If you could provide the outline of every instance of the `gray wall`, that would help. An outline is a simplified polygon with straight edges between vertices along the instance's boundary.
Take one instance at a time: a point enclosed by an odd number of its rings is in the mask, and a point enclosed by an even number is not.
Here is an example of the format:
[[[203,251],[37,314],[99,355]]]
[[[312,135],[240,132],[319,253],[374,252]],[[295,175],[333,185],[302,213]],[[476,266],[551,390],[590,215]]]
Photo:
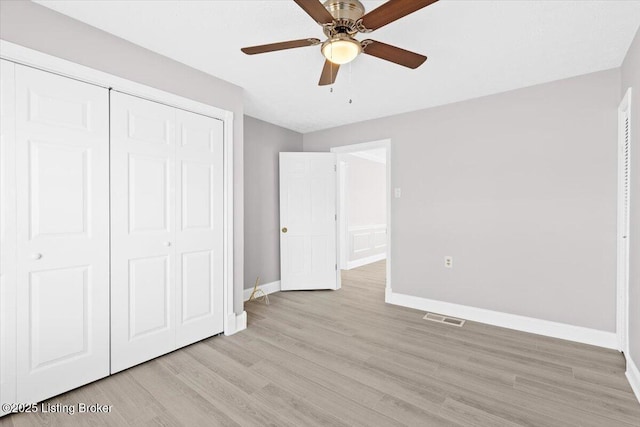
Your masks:
[[[145,49],[91,26],[34,3],[23,1],[0,1],[0,38],[27,47],[102,71],[233,112],[234,116],[234,283],[236,291],[233,311],[242,312],[243,264],[244,250],[243,225],[243,90],[237,86]]]
[[[343,159],[348,165],[346,189],[347,205],[347,227],[386,224],[386,165],[381,163],[346,154]]]
[[[256,277],[260,276],[260,284],[280,280],[279,183],[279,152],[302,152],[302,134],[251,117],[245,116],[244,122],[245,166],[244,172],[245,200],[245,288],[253,287]]]
[[[458,103],[345,126],[304,135],[304,151],[327,151],[330,147],[391,138],[392,187],[402,187],[402,199],[392,198],[392,288],[394,292],[608,331],[615,331],[616,285],[616,170],[617,106],[619,102],[620,70],[616,69],[591,74]],[[443,265],[446,254],[454,257],[454,269],[445,269]]]
[[[636,365],[640,367],[640,222],[637,222],[640,218],[640,29],[635,37],[621,68],[621,98],[629,87],[633,87],[631,128],[632,141],[631,160],[631,207],[630,264],[630,299],[629,309],[630,323],[629,327],[630,355]]]

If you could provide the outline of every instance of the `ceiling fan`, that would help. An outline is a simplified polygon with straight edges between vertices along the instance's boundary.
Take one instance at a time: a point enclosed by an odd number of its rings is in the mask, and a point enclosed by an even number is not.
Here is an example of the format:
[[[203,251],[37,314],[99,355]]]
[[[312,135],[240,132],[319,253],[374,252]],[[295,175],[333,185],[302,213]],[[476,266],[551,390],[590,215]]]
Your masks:
[[[357,33],[368,33],[384,26],[431,4],[439,0],[390,0],[365,15],[365,8],[359,0],[328,0],[321,4],[318,0],[294,0],[299,6],[321,26],[327,39],[323,42],[316,38],[309,38],[249,47],[242,48],[241,51],[249,55],[309,46],[321,45],[321,51],[326,59],[318,85],[328,85],[334,83],[340,66],[354,60],[361,52],[370,55],[410,68],[415,69],[424,63],[428,57],[380,42],[369,39],[359,41],[354,38]]]

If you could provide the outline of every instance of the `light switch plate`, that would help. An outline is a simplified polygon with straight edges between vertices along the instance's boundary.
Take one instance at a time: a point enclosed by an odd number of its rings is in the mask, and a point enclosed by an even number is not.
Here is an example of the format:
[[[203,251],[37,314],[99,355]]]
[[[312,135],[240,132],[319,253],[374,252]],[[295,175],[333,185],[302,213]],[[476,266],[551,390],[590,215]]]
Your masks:
[[[401,188],[395,188],[394,191],[394,197],[396,198],[400,198],[401,196]]]

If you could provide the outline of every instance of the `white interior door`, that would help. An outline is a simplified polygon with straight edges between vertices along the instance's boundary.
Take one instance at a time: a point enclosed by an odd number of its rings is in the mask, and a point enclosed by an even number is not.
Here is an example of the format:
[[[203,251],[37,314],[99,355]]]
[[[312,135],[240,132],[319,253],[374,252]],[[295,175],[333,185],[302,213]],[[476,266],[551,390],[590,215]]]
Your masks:
[[[336,213],[336,155],[332,153],[280,153],[280,196],[281,290],[337,289],[336,231],[337,218]]]
[[[0,65],[0,217],[0,403],[12,403],[16,402],[16,289],[16,199],[15,176],[15,87],[14,66],[12,62],[1,60]],[[0,408],[0,416],[4,412]]]
[[[108,213],[109,169],[108,91],[102,88],[16,64],[16,167],[17,209],[17,401],[22,402],[36,402],[108,375],[109,371],[109,230]]]
[[[223,331],[223,136],[223,121],[181,110],[175,110],[177,135],[176,154],[176,193],[178,204],[176,212],[177,225],[176,242],[176,342],[178,348]]]
[[[112,91],[111,96],[111,202],[112,206],[111,225],[112,234],[111,247],[111,373],[117,372],[175,349],[175,177],[175,111],[171,107]]]

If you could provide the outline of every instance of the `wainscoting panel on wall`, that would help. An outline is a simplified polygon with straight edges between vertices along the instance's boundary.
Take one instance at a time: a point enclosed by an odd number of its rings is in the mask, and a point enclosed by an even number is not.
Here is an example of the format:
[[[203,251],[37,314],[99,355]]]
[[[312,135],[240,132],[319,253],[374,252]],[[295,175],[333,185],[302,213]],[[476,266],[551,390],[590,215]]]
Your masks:
[[[348,259],[346,269],[356,268],[370,263],[382,260],[386,258],[386,243],[387,239],[386,230],[386,224],[380,224],[378,225],[348,227]]]

